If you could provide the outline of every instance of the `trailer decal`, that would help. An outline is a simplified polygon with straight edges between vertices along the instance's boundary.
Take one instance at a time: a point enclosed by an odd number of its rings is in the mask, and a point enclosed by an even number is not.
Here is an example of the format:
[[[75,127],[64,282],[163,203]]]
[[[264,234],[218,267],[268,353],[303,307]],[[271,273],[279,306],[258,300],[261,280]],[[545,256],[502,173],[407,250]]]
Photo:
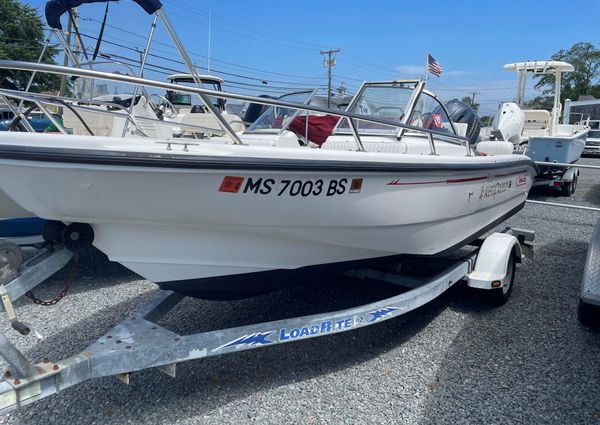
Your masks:
[[[369,323],[375,322],[382,319],[391,314],[395,311],[399,309],[395,307],[385,307],[369,313],[371,317],[368,322]]]
[[[267,332],[258,332],[246,335],[211,350],[213,352],[217,351],[224,348],[233,347],[240,348],[250,346],[263,345],[275,342],[267,339],[274,331],[269,331]]]

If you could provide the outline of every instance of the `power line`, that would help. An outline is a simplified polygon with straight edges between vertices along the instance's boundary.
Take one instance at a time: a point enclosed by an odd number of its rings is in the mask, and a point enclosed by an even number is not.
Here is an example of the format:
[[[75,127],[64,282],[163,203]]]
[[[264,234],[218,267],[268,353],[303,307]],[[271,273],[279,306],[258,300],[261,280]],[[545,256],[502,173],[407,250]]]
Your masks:
[[[286,73],[275,72],[233,63],[211,57],[211,61],[216,62],[233,67],[258,72],[263,74],[267,74],[303,80],[319,79],[321,77],[295,75]],[[108,24],[105,25],[116,30],[139,38],[145,41],[146,37],[141,35],[115,26]],[[154,40],[153,43],[169,48],[176,52],[176,48],[171,44],[162,42],[159,40]],[[188,55],[204,59],[207,59],[207,56],[192,51],[188,51]],[[94,18],[80,16],[80,19],[100,23],[102,22]],[[124,40],[113,36],[110,38],[124,42],[130,42],[130,40]],[[154,48],[153,50],[165,52],[166,51]],[[253,77],[244,77],[248,79]],[[274,80],[272,82],[280,82]]]
[[[296,88],[300,85],[312,88],[324,87],[323,85],[319,85],[298,83],[294,87],[274,86],[269,85],[270,88],[276,88],[286,90],[290,90]],[[150,53],[148,53],[148,56],[177,63],[181,65],[186,65],[183,61],[171,57],[167,57]],[[115,43],[104,39],[105,43],[112,45],[138,53],[142,53],[142,51],[119,43]],[[236,77],[247,78],[252,80],[261,81],[260,79],[242,76],[241,75],[215,70],[216,71],[222,74]],[[233,82],[247,86],[258,87],[263,87],[263,86],[254,84],[238,82],[239,81],[231,81]],[[98,38],[85,33],[81,33],[82,36],[96,41]],[[176,72],[182,72],[179,70],[175,70],[172,68],[168,68],[162,67],[162,68]],[[195,64],[197,68],[206,70],[206,68]],[[281,82],[284,84],[293,84],[295,83]],[[114,54],[110,54],[116,57],[119,55]],[[135,62],[137,61],[130,59]]]

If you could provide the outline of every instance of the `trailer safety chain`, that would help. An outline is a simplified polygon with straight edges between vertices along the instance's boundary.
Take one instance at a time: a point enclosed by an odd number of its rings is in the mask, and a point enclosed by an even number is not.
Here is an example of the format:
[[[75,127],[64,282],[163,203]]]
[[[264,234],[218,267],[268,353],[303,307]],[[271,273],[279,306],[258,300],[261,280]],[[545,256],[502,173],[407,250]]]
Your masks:
[[[63,288],[57,296],[49,300],[45,300],[37,297],[32,291],[28,291],[25,295],[29,298],[36,304],[42,306],[51,306],[55,305],[63,299],[67,294],[73,282],[76,275],[78,259],[78,255],[75,253],[70,263],[69,271]]]

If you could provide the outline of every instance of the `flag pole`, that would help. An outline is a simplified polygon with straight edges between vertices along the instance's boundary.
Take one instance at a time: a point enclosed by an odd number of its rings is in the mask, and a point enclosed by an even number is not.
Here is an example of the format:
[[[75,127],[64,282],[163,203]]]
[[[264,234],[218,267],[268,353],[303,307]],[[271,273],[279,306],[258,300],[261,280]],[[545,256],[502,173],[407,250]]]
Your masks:
[[[429,53],[427,49],[426,54],[425,68],[424,85],[427,86],[428,78],[428,63]]]

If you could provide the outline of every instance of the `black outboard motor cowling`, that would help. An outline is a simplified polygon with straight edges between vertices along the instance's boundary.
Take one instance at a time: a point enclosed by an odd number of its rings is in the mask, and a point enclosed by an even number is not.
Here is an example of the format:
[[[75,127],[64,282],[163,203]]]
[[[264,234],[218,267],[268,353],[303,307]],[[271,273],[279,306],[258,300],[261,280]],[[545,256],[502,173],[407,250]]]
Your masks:
[[[248,106],[243,120],[247,124],[251,124],[255,122],[259,117],[269,106],[267,105],[258,104],[254,103],[250,103]],[[262,94],[264,95],[259,95],[259,97],[270,99],[276,99],[276,97],[271,96]]]
[[[470,105],[457,99],[452,99],[444,105],[452,122],[465,123],[468,125],[466,135],[472,145],[477,143],[481,128],[481,123],[477,114]]]

